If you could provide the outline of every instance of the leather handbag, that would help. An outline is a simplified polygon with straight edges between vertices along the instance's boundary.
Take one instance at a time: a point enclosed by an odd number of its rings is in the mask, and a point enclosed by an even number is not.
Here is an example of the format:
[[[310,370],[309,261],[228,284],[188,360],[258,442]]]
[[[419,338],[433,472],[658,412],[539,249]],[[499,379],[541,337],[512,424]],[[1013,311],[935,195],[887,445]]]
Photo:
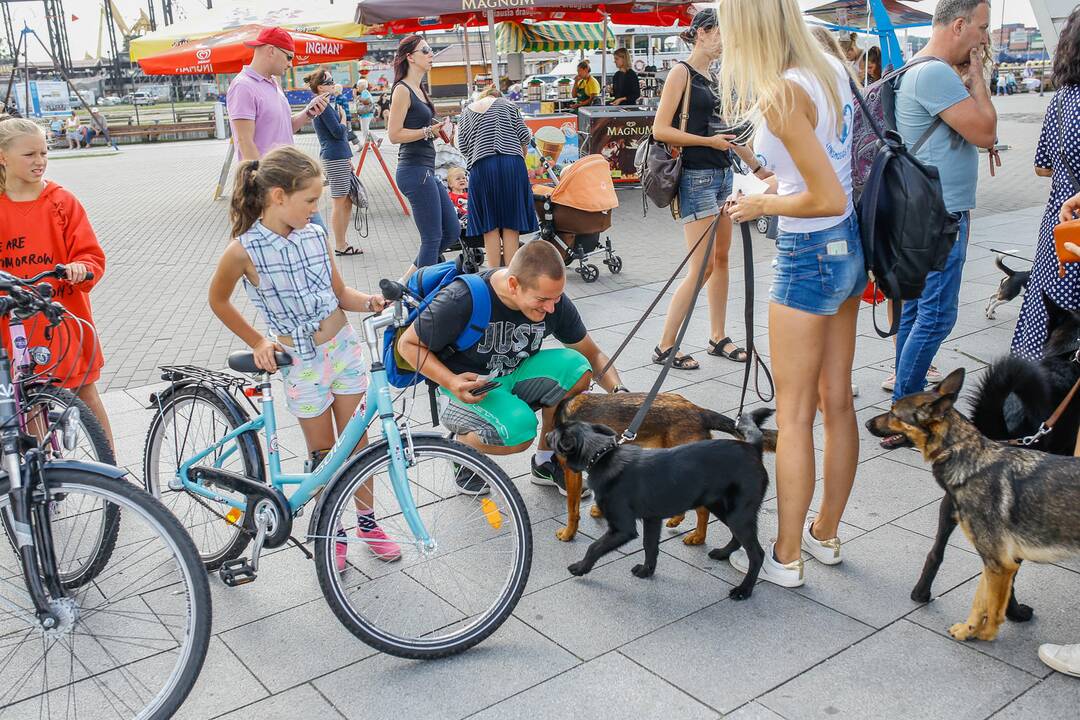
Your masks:
[[[682,160],[679,150],[656,140],[651,134],[640,144],[637,158],[644,195],[657,207],[672,207],[672,213],[678,218],[678,192],[682,171]],[[687,84],[682,99],[679,117],[679,131],[686,132],[691,88],[693,80],[688,68]]]

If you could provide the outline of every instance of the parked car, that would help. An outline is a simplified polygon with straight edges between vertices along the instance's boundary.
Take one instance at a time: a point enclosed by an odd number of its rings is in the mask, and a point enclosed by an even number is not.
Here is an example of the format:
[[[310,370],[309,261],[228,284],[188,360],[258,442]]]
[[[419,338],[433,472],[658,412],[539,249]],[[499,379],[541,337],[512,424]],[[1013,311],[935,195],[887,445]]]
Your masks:
[[[132,100],[133,104],[138,105],[154,105],[157,101],[157,97],[153,94],[141,91],[133,93]]]
[[[113,95],[102,98],[99,104],[109,106],[114,106],[122,104],[123,101],[121,97]]]

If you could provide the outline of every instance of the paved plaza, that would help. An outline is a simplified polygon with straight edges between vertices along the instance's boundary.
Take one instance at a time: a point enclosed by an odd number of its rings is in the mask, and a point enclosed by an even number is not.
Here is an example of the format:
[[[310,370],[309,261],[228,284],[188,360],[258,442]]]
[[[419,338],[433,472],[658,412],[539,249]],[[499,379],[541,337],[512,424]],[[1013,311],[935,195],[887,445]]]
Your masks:
[[[962,534],[955,533],[928,606],[908,599],[935,531],[940,492],[920,456],[909,449],[886,452],[864,431],[856,485],[841,530],[845,561],[834,568],[807,561],[807,585],[792,591],[760,582],[751,600],[735,603],[726,594],[742,575],[706,554],[729,537],[721,524],[710,527],[708,546],[688,547],[675,532],[665,531],[656,576],[642,581],[629,574],[642,555],[638,541],[609,556],[586,578],[572,578],[566,570],[603,527],[586,516],[576,541],[562,544],[554,536],[566,514],[563,496],[529,483],[527,453],[502,461],[528,503],[535,544],[531,578],[516,612],[495,635],[462,656],[425,664],[379,655],[343,629],[322,600],[313,565],[295,548],[266,555],[257,582],[230,590],[213,574],[214,636],[199,682],[179,718],[551,718],[737,718],[744,720],[823,718],[897,718],[957,720],[1078,717],[1080,681],[1053,673],[1036,658],[1041,642],[1080,642],[1080,561],[1055,565],[1025,564],[1016,581],[1017,595],[1036,609],[1030,624],[1005,624],[996,642],[957,643],[944,630],[967,615],[981,563]],[[107,361],[101,381],[117,438],[117,458],[138,481],[150,411],[145,409],[161,364],[192,363],[218,368],[240,343],[211,315],[205,298],[210,276],[228,236],[227,202],[210,200],[226,147],[222,141],[128,146],[117,156],[53,160],[48,174],[83,200],[108,256],[107,273],[92,298]],[[936,359],[943,372],[965,366],[971,384],[993,359],[1007,352],[1020,303],[1016,300],[987,321],[983,307],[1000,280],[991,247],[1031,258],[1050,182],[1033,176],[1031,162],[1047,100],[1025,95],[997,99],[1004,166],[992,180],[984,166],[956,327]],[[600,346],[614,351],[684,254],[681,232],[665,210],[642,216],[639,191],[623,191],[610,235],[625,269],[589,285],[570,275],[567,288]],[[368,159],[363,176],[372,198],[369,238],[352,237],[366,255],[339,259],[347,283],[373,289],[381,277],[399,277],[418,247],[415,226],[401,212],[376,163]],[[703,353],[709,327],[702,301],[687,333],[687,349],[703,364],[700,371],[672,371],[665,386],[704,406],[729,413],[738,407],[742,366]],[[887,409],[888,397],[879,387],[892,368],[892,342],[876,337],[868,305],[860,315],[854,377],[859,422]],[[630,389],[647,391],[658,373],[649,359],[662,325],[665,298],[617,363]],[[767,308],[772,243],[754,233],[755,342],[768,361]],[[731,249],[730,336],[745,339],[741,247]],[[297,467],[305,448],[299,430],[282,409],[282,442]],[[763,540],[776,530],[776,498],[772,486],[762,512]],[[314,135],[304,134],[297,144],[314,154]],[[427,414],[422,394],[415,417]],[[236,303],[253,314],[240,292]]]

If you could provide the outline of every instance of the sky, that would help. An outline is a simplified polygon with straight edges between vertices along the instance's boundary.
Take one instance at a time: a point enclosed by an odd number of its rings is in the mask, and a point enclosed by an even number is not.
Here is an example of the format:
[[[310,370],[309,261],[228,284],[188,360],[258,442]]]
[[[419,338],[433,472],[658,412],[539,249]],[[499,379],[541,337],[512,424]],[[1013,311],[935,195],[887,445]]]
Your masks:
[[[87,52],[96,53],[102,0],[64,0],[64,7],[68,15],[68,29],[72,58],[81,60]],[[331,5],[330,0],[312,0],[290,3],[271,0],[259,0],[258,6],[297,7],[310,9],[312,17],[324,17],[316,8],[325,8],[325,16],[335,18],[349,15],[356,5],[349,0],[337,0]],[[1003,2],[1005,23],[1019,22],[1034,26],[1035,18],[1027,0],[992,0],[992,28],[1001,25]],[[21,26],[24,18],[47,43],[43,3],[30,2],[9,5],[16,26]],[[182,15],[193,20],[206,13],[205,0],[173,0],[174,14],[178,21]],[[123,18],[130,24],[138,18],[139,10],[147,7],[147,0],[114,0]],[[216,9],[241,4],[252,4],[252,0],[212,0]],[[915,7],[930,12],[937,0],[924,0],[910,3]],[[160,0],[154,0],[159,23],[161,18]],[[38,58],[31,48],[31,57],[36,60],[45,59],[42,52]],[[108,48],[107,32],[104,36],[104,46]],[[71,22],[72,14],[80,19]]]

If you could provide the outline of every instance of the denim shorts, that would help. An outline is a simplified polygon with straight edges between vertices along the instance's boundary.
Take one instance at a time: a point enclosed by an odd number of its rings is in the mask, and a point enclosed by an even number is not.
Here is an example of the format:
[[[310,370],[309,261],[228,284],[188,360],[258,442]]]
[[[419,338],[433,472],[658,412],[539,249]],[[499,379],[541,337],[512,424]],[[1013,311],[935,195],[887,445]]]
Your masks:
[[[809,233],[779,233],[776,240],[777,254],[773,262],[774,276],[769,299],[779,304],[816,315],[835,315],[844,301],[862,296],[867,280],[857,216],[854,212],[838,224],[830,228]]]
[[[723,204],[731,194],[733,186],[733,171],[729,168],[683,169],[678,190],[679,210],[683,224],[712,217],[718,214]]]

